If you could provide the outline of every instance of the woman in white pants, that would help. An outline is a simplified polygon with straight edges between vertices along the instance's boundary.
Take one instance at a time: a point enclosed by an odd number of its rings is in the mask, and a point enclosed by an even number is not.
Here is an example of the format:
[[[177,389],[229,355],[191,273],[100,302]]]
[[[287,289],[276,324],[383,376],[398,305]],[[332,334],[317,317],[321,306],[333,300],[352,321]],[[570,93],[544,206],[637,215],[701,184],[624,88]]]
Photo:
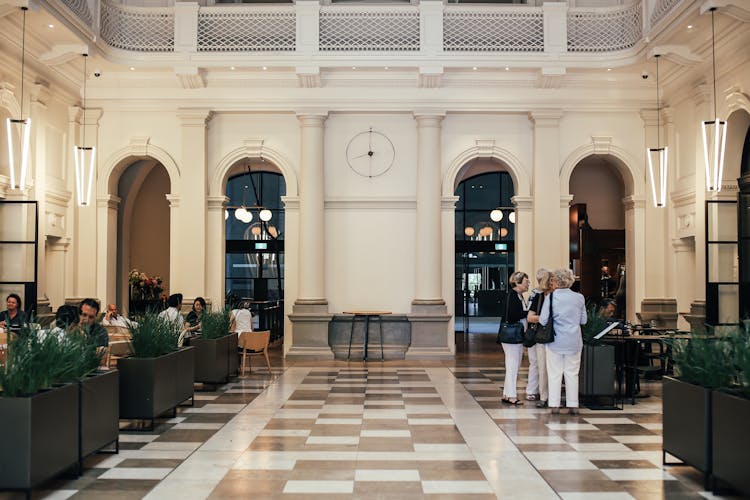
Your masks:
[[[512,274],[509,280],[509,284],[512,289],[507,296],[507,317],[502,320],[507,323],[522,323],[525,331],[527,325],[526,320],[528,306],[522,294],[527,292],[529,287],[529,280],[527,274],[519,271]],[[505,379],[503,389],[503,395],[501,401],[506,404],[517,405],[523,404],[517,397],[517,379],[523,355],[523,344],[501,343],[505,356]]]
[[[558,414],[561,402],[561,384],[564,375],[566,390],[566,404],[570,414],[578,414],[578,380],[582,348],[583,346],[580,325],[585,324],[587,320],[584,296],[569,289],[574,281],[573,273],[568,269],[558,269],[552,272],[552,291],[543,305],[539,320],[540,325],[546,325],[549,321],[553,322],[555,333],[554,341],[546,345],[546,359],[549,387],[549,406],[553,414]],[[552,317],[550,317],[550,303],[552,307]]]
[[[537,344],[527,349],[529,360],[529,375],[527,389],[527,399],[533,401],[537,399],[537,394],[539,400],[536,406],[539,408],[546,408],[548,404],[548,382],[546,364],[546,346],[543,344]],[[544,302],[545,296],[550,290],[551,271],[541,267],[536,273],[536,277],[538,285],[531,293],[529,297],[529,308],[527,319],[529,326],[539,321],[539,313]]]

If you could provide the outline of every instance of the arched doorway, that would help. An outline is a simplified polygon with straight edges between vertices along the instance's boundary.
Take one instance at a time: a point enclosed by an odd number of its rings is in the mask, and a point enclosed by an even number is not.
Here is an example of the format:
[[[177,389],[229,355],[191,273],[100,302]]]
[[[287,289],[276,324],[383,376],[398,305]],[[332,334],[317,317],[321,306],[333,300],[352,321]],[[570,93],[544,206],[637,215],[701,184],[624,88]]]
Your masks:
[[[226,186],[227,206],[225,210],[225,303],[231,306],[241,301],[249,302],[254,313],[258,318],[260,329],[271,329],[273,337],[281,336],[283,330],[285,213],[282,197],[286,195],[286,184],[283,176],[277,167],[261,158],[245,159],[236,163],[230,170]]]
[[[750,128],[747,128],[742,150],[740,177],[738,181],[740,190],[738,195],[739,233],[739,266],[740,285],[739,304],[741,305],[740,320],[750,320]]]
[[[569,182],[569,192],[573,197],[570,209],[569,230],[570,265],[578,279],[574,286],[590,301],[598,302],[604,299],[616,300],[618,317],[625,317],[627,308],[625,292],[626,249],[625,212],[623,205],[626,187],[621,174],[612,160],[607,155],[591,155],[580,161],[573,169]]]
[[[514,194],[514,182],[502,163],[494,159],[475,159],[461,171],[462,175],[457,178],[454,194],[458,197],[455,210],[455,270],[454,274],[455,318],[455,329],[467,333],[485,333],[496,332],[498,319],[502,314],[508,278],[515,268],[515,209],[511,200]]]
[[[120,198],[120,203],[117,215],[117,245],[116,302],[131,313],[129,302],[130,295],[128,275],[131,270],[137,269],[151,277],[157,276],[161,278],[163,291],[169,291],[170,275],[170,206],[167,197],[171,190],[170,178],[166,169],[156,160],[150,158],[136,159],[124,168],[117,182],[117,193]]]

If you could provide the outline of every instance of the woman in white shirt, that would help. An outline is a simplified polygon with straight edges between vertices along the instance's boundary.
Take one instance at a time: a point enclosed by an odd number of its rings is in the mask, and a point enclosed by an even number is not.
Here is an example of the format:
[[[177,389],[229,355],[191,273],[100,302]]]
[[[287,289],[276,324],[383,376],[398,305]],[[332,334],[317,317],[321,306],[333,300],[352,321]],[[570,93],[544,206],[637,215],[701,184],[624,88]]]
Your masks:
[[[230,331],[237,332],[237,333],[253,331],[252,324],[252,313],[246,308],[246,304],[243,304],[236,309],[233,309],[230,314],[231,320],[230,327]]]
[[[572,415],[578,414],[578,380],[583,343],[580,325],[585,324],[587,320],[584,296],[568,289],[574,282],[574,274],[568,269],[558,269],[552,272],[551,286],[552,291],[544,302],[539,320],[540,325],[546,325],[552,319],[555,333],[554,341],[546,345],[546,357],[549,398],[548,402],[552,414],[558,414],[560,410],[562,377],[565,377],[566,395],[566,405]],[[550,302],[552,306],[552,318],[550,318]]]

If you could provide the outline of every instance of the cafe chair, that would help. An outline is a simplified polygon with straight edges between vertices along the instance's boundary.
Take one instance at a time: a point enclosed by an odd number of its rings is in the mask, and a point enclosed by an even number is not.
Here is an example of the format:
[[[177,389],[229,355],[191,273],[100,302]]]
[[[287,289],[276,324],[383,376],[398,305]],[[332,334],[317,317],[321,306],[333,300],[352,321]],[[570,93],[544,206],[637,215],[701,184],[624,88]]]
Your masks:
[[[268,347],[270,339],[270,330],[264,331],[240,332],[238,341],[239,354],[241,358],[241,365],[240,363],[241,374],[244,374],[246,363],[252,356],[264,355],[269,372],[271,371],[270,361],[268,355]],[[250,370],[251,373],[251,365]]]
[[[116,368],[118,359],[133,355],[132,336],[128,328],[117,326],[105,326],[109,339],[109,345],[105,356],[107,361],[105,366],[112,368]]]

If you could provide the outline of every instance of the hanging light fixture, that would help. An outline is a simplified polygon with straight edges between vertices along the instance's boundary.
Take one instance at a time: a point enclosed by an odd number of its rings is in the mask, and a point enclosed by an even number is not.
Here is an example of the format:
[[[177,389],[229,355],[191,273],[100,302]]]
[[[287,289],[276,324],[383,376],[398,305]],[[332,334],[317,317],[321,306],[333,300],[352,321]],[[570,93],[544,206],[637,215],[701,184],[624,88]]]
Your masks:
[[[495,222],[500,222],[503,218],[503,212],[498,207],[490,212],[490,219]]]
[[[712,36],[713,91],[714,103],[714,121],[702,121],[702,130],[705,168],[706,174],[706,184],[709,191],[720,192],[722,182],[727,123],[718,118],[718,113],[716,95],[716,75],[715,52],[715,37],[714,14],[716,7],[709,8],[711,12]]]
[[[659,55],[655,55],[656,61],[656,82],[657,104],[657,148],[647,148],[648,163],[654,207],[664,207],[666,204],[668,169],[668,146],[661,147],[660,142],[660,112],[659,79]]]
[[[83,207],[90,206],[91,193],[95,174],[95,147],[86,146],[86,102],[87,60],[88,54],[84,52],[83,79],[83,91],[82,108],[83,112],[82,133],[82,138],[81,145],[74,147],[76,186],[78,205]]]
[[[26,14],[28,7],[21,7],[23,12],[22,33],[21,72],[20,114],[20,118],[16,119],[10,118],[6,119],[7,129],[9,162],[10,172],[10,188],[22,190],[29,184],[27,177],[28,172],[29,154],[29,146],[31,122],[30,118],[23,119],[24,91],[25,49],[25,36]],[[18,184],[16,181],[16,174],[17,170],[19,175]],[[18,141],[14,141],[14,136]]]

